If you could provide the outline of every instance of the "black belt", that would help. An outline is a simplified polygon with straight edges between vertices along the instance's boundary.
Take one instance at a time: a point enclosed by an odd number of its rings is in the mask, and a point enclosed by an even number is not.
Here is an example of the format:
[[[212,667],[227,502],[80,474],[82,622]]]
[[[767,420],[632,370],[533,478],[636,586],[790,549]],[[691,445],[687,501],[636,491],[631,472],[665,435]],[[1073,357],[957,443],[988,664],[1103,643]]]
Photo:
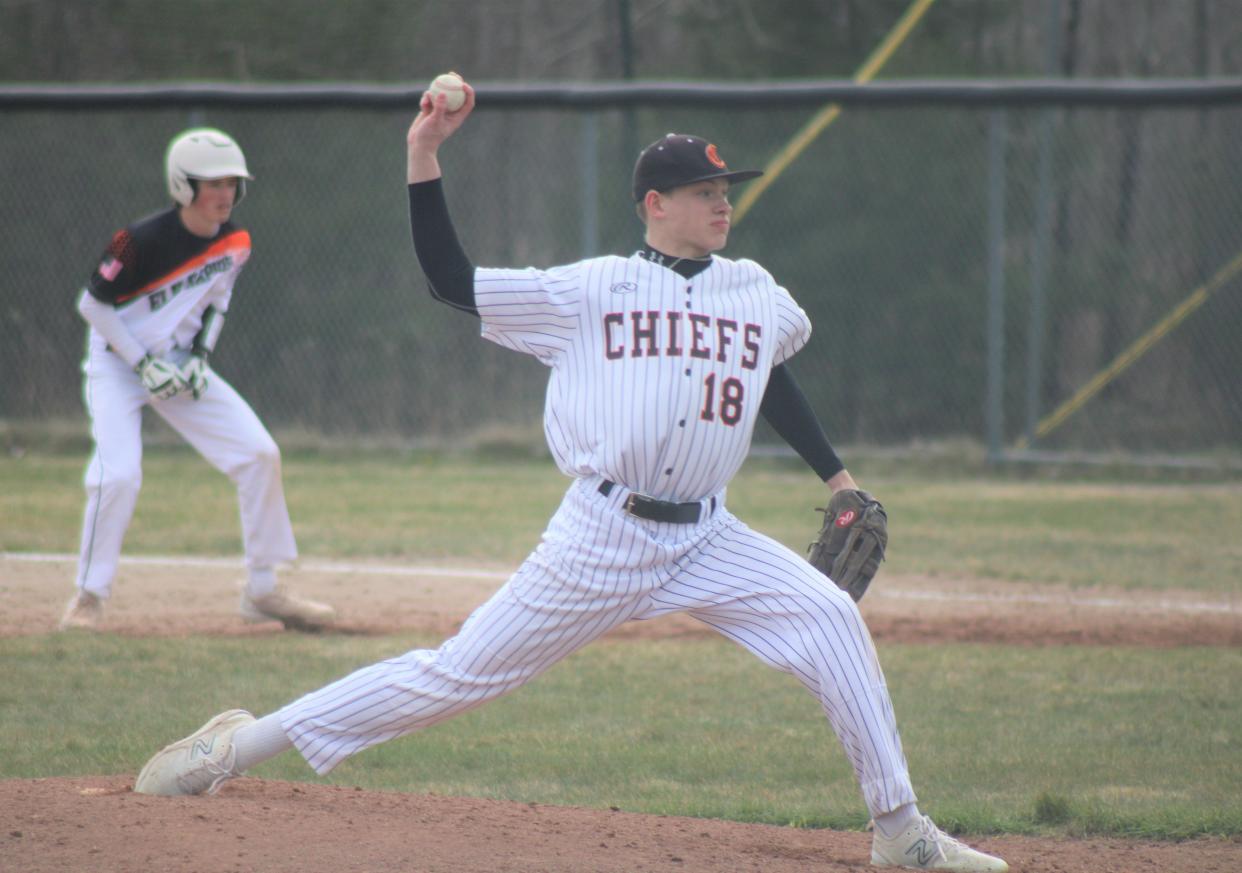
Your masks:
[[[633,516],[653,521],[682,524],[695,524],[701,519],[703,507],[701,502],[676,503],[658,500],[632,491],[623,504],[624,510]],[[615,483],[605,479],[598,487],[598,492],[607,497],[615,487]],[[709,515],[716,509],[716,497],[711,497]]]

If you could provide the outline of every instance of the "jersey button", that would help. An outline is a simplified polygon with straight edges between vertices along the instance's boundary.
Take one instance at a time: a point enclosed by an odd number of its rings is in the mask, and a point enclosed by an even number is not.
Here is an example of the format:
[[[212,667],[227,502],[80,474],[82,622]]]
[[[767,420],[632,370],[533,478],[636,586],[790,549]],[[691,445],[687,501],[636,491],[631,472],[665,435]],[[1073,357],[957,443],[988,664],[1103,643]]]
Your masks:
[[[690,376],[692,372],[690,368],[685,369],[685,375]]]
[[[683,419],[679,421],[678,426],[684,428],[686,424],[686,421],[687,420]]]
[[[667,475],[671,475],[673,472],[673,468],[669,468],[664,471],[666,476]]]

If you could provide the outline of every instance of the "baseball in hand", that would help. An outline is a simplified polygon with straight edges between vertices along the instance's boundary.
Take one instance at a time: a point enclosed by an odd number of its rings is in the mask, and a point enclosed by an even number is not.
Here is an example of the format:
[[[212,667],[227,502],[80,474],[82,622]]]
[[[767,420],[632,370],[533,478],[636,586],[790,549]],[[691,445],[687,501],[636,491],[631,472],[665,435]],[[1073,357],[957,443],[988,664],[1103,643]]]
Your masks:
[[[429,92],[433,101],[441,93],[446,94],[446,110],[450,112],[456,111],[461,108],[465,101],[465,95],[462,78],[454,72],[449,72],[437,76],[432,82],[429,88]]]

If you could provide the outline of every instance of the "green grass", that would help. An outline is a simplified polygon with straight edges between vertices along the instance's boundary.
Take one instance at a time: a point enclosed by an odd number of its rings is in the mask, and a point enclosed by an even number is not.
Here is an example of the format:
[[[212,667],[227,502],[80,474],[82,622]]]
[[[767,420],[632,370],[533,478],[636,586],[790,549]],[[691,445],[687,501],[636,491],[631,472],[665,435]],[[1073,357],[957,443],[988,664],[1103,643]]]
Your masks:
[[[1242,651],[1227,648],[1179,649],[892,645],[881,649],[921,804],[944,826],[961,831],[1129,835],[1173,839],[1202,834],[1242,835]],[[860,827],[867,818],[852,774],[825,720],[799,685],[721,641],[685,639],[591,646],[508,698],[423,733],[378,747],[345,762],[328,781],[377,789],[439,792],[811,826]],[[1242,483],[1057,480],[877,468],[854,471],[889,506],[892,538],[886,571],[1042,584],[1102,585],[1156,591],[1175,588],[1236,596],[1242,576]],[[155,748],[192,730],[217,710],[239,705],[263,714],[361,665],[437,640],[332,636],[160,639],[51,635],[0,639],[0,777],[134,773]],[[568,482],[547,459],[395,452],[379,454],[286,453],[285,482],[303,556],[513,565],[533,547]],[[126,545],[127,553],[237,555],[241,549],[233,491],[228,481],[187,450],[148,451],[144,487]],[[34,452],[0,459],[0,550],[74,552],[82,504],[80,456]],[[816,527],[825,489],[798,463],[752,459],[729,491],[730,508],[753,525],[801,551]],[[293,779],[316,778],[292,753],[262,765],[255,775]]]
[[[1079,586],[1104,585],[1147,590],[1182,588],[1214,593],[1237,592],[1242,569],[1242,483],[1195,483],[1182,486],[1131,482],[1013,481],[976,473],[947,479],[889,470],[858,478],[885,502],[890,518],[889,572]],[[389,455],[286,454],[284,465],[286,491],[301,553],[309,557],[373,557],[513,565],[531,550],[569,481],[547,460],[395,452]],[[232,484],[190,451],[163,449],[146,453],[143,490],[125,543],[128,554],[239,554],[241,544]],[[0,458],[0,550],[75,552],[82,505],[82,456],[32,453]],[[801,552],[812,537],[827,490],[798,462],[752,459],[730,487],[729,506],[744,520]]]
[[[1175,587],[1221,591],[1235,591],[1242,572],[1242,545],[1233,531],[1242,530],[1242,489],[1236,485],[1199,485],[1179,488],[1159,485],[980,481],[970,484],[958,481],[895,486],[892,502],[905,510],[906,547],[922,561],[941,567],[946,574],[957,572],[987,578],[1034,582],[1058,581],[1077,586],[1099,584],[1148,589]]]
[[[945,827],[967,832],[1109,834],[1164,838],[1242,834],[1242,653],[1235,650],[1034,649],[963,645],[886,647],[882,653],[920,803]],[[816,827],[861,828],[867,818],[852,773],[817,704],[797,683],[721,640],[655,640],[638,645],[604,642],[588,648],[506,698],[418,734],[390,742],[348,760],[322,781],[365,788],[487,797]],[[135,773],[154,749],[189,732],[219,710],[239,705],[264,714],[340,675],[432,639],[277,636],[250,638],[140,639],[72,634],[0,640],[6,677],[0,699],[0,778]],[[262,764],[252,775],[269,778],[317,780],[296,753]]]
[[[511,562],[520,559],[537,540],[543,523],[554,510],[568,481],[548,463],[470,462],[431,455],[385,458],[307,455],[284,458],[284,483],[301,553],[309,557],[406,557]],[[238,554],[241,548],[235,493],[230,482],[189,450],[159,450],[145,455],[143,488],[126,539],[127,554]],[[81,483],[85,459],[73,456],[28,454],[0,459],[0,512],[7,521],[0,533],[0,550],[75,552],[84,496]]]

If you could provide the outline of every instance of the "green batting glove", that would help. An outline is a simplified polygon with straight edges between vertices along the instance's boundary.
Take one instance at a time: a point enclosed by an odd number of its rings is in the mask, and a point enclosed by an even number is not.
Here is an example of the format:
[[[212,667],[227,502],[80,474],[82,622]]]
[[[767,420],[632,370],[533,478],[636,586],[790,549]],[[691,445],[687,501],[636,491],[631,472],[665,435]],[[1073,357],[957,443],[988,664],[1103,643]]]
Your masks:
[[[174,365],[148,353],[139,362],[135,369],[145,387],[155,400],[165,400],[173,397],[188,386],[179,369]]]
[[[209,369],[205,355],[192,354],[180,369],[180,376],[191,392],[195,400],[200,399],[207,390]]]

